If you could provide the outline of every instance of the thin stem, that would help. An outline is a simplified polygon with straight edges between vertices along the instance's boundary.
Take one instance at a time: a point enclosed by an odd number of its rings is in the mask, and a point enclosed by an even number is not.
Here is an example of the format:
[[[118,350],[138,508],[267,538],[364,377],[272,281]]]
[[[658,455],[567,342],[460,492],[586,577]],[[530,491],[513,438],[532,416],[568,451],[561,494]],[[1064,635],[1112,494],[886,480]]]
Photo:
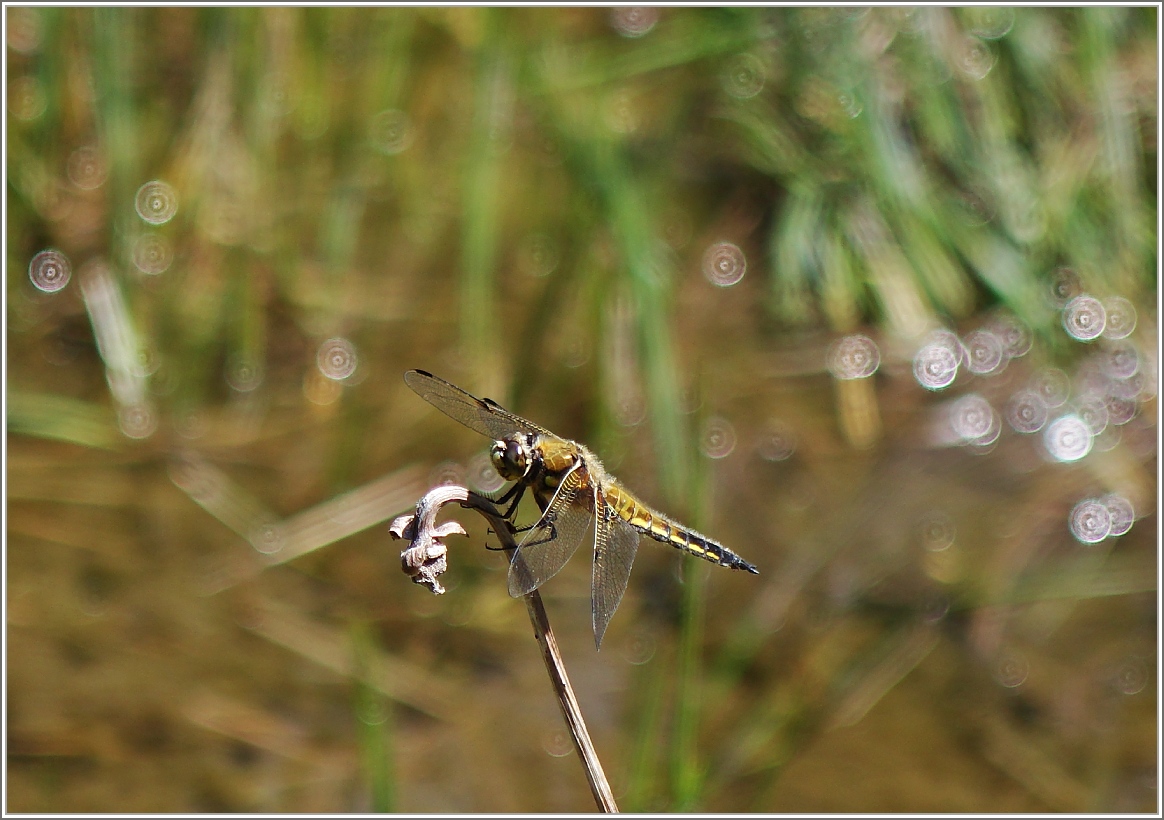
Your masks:
[[[476,511],[484,517],[513,562],[518,547],[509,517],[500,511],[495,501],[458,486],[443,485],[430,491],[417,503],[415,513],[398,517],[390,526],[393,537],[409,539],[410,545],[402,554],[402,568],[418,583],[428,586],[437,594],[444,592],[437,579],[447,566],[444,538],[452,534],[466,534],[456,521],[436,525],[436,514],[445,503],[459,502],[462,507]],[[534,590],[524,596],[537,640],[564,719],[598,808],[605,813],[619,812],[611,789],[591,740],[538,591]]]
[[[570,681],[539,592],[535,589],[524,596],[527,608],[549,677],[577,754],[582,762],[589,786],[599,809],[606,813],[615,813],[619,811],[610,786],[592,742]],[[461,506],[478,511],[487,519],[513,562],[517,546],[508,523],[488,500],[469,492],[467,500]]]

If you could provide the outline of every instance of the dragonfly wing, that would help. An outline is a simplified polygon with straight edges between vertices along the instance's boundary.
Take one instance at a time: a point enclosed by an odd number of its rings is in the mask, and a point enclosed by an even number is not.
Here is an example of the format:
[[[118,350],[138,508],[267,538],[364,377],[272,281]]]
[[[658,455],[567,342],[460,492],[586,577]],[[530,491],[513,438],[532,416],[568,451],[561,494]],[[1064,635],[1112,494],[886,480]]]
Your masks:
[[[404,378],[409,387],[424,399],[447,415],[477,432],[496,440],[504,439],[519,433],[539,433],[545,436],[557,438],[543,428],[506,410],[491,400],[478,398],[456,386],[425,371],[411,370],[405,373]]]
[[[592,620],[597,650],[600,645],[609,622],[620,603],[626,589],[639,542],[639,534],[608,505],[602,502],[597,517],[592,583]]]
[[[579,463],[565,475],[541,518],[526,534],[512,559],[508,576],[509,594],[513,597],[521,597],[536,589],[553,576],[566,564],[590,530],[594,517],[585,494],[584,471]]]

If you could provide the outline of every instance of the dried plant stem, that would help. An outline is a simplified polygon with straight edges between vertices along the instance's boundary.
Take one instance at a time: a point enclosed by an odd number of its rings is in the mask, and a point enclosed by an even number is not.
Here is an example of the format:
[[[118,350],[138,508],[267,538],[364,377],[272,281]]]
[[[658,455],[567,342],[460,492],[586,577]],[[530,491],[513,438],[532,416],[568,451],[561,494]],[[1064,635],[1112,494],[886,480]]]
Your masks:
[[[588,783],[598,808],[605,813],[617,813],[618,808],[600,761],[592,743],[579,705],[568,676],[539,592],[535,590],[524,596],[527,608],[549,677],[577,754],[582,762]],[[480,498],[469,492],[469,500],[462,505],[478,510],[487,519],[512,560],[517,546],[506,522],[498,515],[492,504],[477,504],[473,502]]]
[[[488,522],[512,560],[517,547],[510,524],[491,501],[461,487],[444,486],[435,489],[419,501],[414,515],[402,516],[392,523],[394,537],[409,539],[411,547],[402,554],[404,569],[417,581],[437,591],[442,591],[434,576],[444,571],[446,564],[442,539],[450,534],[464,534],[464,530],[452,522],[439,526],[435,525],[435,515],[440,506],[454,501],[481,514]],[[524,596],[535,636],[540,646],[547,671],[575,749],[581,761],[593,796],[600,811],[608,813],[618,812],[618,807],[590,737],[539,593],[535,590]]]
[[[606,813],[617,813],[618,808],[599,759],[591,741],[578,703],[568,677],[538,591],[534,591],[525,596],[528,612],[535,631],[535,636],[541,647],[544,661],[577,754],[582,762],[592,794],[600,810]]]

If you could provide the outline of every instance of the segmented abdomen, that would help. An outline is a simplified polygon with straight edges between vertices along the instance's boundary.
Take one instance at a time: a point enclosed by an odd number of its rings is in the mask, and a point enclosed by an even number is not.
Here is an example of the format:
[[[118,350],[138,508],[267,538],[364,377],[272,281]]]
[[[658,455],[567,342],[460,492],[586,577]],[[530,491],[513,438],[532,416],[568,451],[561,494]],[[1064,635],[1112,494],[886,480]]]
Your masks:
[[[637,530],[659,541],[722,566],[756,572],[755,567],[727,548],[710,539],[673,522],[637,501],[631,494],[612,482],[603,487],[605,500],[619,516]]]

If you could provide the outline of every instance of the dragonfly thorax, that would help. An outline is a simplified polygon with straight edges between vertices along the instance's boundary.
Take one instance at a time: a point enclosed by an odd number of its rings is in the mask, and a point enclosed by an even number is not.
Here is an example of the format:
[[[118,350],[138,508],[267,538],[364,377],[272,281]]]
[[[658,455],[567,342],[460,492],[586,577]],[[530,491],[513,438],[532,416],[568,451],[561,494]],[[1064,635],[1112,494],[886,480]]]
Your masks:
[[[494,441],[490,451],[491,460],[498,473],[506,480],[516,480],[524,478],[528,473],[533,463],[530,448],[527,442],[523,441],[521,436],[514,436],[509,438]]]

